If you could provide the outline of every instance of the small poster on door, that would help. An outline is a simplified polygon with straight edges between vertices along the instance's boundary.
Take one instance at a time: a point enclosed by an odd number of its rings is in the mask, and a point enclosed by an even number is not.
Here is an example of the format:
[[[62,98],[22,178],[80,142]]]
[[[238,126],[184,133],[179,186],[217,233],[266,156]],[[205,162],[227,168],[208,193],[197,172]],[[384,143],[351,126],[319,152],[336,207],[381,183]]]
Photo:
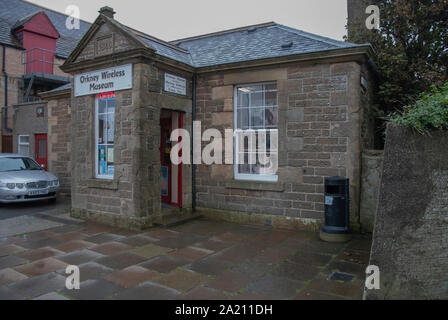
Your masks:
[[[168,167],[166,166],[162,166],[161,185],[161,192],[162,196],[168,196],[168,185],[169,187],[168,180]]]

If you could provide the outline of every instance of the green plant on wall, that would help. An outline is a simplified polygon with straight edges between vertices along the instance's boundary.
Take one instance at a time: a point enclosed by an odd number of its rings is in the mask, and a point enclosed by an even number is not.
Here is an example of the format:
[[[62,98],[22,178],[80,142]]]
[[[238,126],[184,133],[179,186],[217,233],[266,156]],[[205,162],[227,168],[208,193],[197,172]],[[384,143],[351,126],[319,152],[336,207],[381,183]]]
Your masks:
[[[413,128],[414,129],[423,134],[429,134],[431,130],[448,130],[448,81],[440,88],[432,87],[430,92],[421,95],[420,99],[415,102],[415,104],[405,107],[403,113],[395,113],[391,115],[391,122]]]

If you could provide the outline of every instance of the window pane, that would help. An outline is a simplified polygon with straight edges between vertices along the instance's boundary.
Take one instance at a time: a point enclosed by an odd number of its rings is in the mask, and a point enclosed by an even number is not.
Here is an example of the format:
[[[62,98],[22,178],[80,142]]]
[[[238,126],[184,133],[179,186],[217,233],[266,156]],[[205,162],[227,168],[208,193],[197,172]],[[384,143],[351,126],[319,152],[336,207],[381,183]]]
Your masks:
[[[100,114],[108,112],[106,110],[106,108],[107,100],[99,100],[98,105],[98,113]]]
[[[108,119],[107,124],[107,143],[114,143],[114,113],[109,113],[107,116]]]
[[[263,129],[264,127],[264,108],[257,108],[255,109],[251,109],[251,128],[254,129]]]
[[[105,137],[107,133],[107,124],[106,120],[107,116],[106,114],[101,114],[103,115],[98,115],[98,143],[101,144],[105,143]]]
[[[46,140],[42,139],[39,139],[38,142],[38,153],[37,157],[40,158],[46,158]]]
[[[273,129],[277,128],[278,118],[278,109],[277,107],[274,107],[270,108],[266,108],[265,111],[265,128],[272,129]]]
[[[19,143],[29,143],[29,136],[19,136]]]
[[[29,156],[29,145],[19,145],[19,151],[18,153],[25,156]]]
[[[249,129],[249,109],[247,108],[243,108],[238,110],[237,121],[237,129]]]

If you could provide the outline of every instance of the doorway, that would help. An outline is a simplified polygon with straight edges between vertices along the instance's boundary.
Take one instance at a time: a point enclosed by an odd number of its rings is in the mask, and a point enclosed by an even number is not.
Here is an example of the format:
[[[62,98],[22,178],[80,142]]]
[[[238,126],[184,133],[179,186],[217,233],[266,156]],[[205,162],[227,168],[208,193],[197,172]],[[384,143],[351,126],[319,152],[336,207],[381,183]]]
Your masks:
[[[171,142],[170,138],[173,130],[183,128],[184,117],[184,113],[181,112],[162,109],[161,113],[160,122],[161,133],[160,150],[161,172],[161,197],[162,205],[182,207],[182,164],[178,165],[173,165],[170,157],[172,146],[180,141]]]
[[[47,172],[47,134],[36,134],[35,137],[35,159],[38,164],[44,167],[44,168]]]

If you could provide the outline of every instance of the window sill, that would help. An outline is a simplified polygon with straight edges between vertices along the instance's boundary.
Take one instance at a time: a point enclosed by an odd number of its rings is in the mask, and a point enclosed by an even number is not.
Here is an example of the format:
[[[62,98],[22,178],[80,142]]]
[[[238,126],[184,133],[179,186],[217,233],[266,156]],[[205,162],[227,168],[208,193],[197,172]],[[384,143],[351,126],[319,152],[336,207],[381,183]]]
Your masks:
[[[114,180],[100,179],[89,179],[88,182],[88,188],[104,189],[113,190],[118,190],[118,181]]]
[[[225,186],[228,189],[242,189],[256,191],[264,191],[283,192],[284,190],[284,185],[283,183],[275,182],[257,181],[237,180],[232,180],[234,181],[227,182]]]

